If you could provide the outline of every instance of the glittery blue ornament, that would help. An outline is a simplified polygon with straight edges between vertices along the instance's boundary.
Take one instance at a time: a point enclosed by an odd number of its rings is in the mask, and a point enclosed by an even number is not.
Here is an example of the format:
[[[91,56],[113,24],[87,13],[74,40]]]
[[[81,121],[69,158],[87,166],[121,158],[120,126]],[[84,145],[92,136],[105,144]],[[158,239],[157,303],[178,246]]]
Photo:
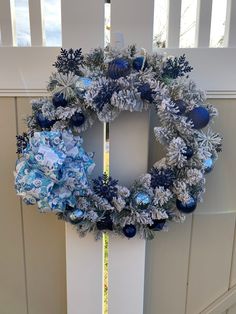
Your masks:
[[[85,89],[91,86],[92,82],[92,79],[91,79],[87,77],[81,77],[79,80],[79,85]]]
[[[79,127],[79,126],[83,125],[85,121],[85,117],[83,113],[82,112],[78,112],[76,113],[71,117],[70,124],[73,126]]]
[[[166,219],[154,219],[153,222],[153,224],[148,226],[148,228],[154,231],[161,231],[163,228],[166,222]]]
[[[147,63],[146,59],[144,62],[144,58],[143,56],[138,56],[140,57],[136,57],[133,61],[133,68],[138,71],[140,71],[142,68],[143,66],[143,70],[147,67]],[[143,64],[144,63],[144,66]]]
[[[188,115],[187,115],[189,120],[192,121],[194,130],[195,129],[201,129],[203,128],[209,123],[210,117],[209,113],[207,109],[201,106],[195,108],[188,113]]]
[[[53,104],[56,108],[61,106],[62,107],[66,107],[68,104],[68,102],[64,97],[62,93],[57,93],[53,96],[52,100]]]
[[[137,88],[141,95],[141,98],[144,100],[148,100],[146,101],[152,102],[153,100],[153,95],[155,92],[153,91],[148,83],[145,83],[141,85]]]
[[[186,110],[186,104],[182,99],[178,99],[174,101],[175,107],[177,110],[178,108],[178,113],[175,114],[179,115],[183,114]]]
[[[76,91],[79,98],[83,98],[85,94],[87,89],[91,86],[92,82],[93,82],[92,79],[91,79],[87,77],[80,77],[76,83]]]
[[[192,157],[194,152],[192,148],[189,146],[188,145],[184,153],[183,154],[185,157],[186,155],[187,160],[191,158]]]
[[[204,172],[207,173],[211,172],[214,166],[214,162],[212,158],[207,158],[204,162],[204,167],[203,165],[204,169]]]
[[[130,224],[126,225],[123,227],[123,232],[126,237],[131,238],[135,236],[136,234],[136,227],[134,225]]]
[[[192,197],[190,197],[188,201],[185,203],[184,203],[177,199],[176,202],[176,206],[178,209],[180,211],[187,214],[190,213],[191,213],[195,210],[197,206],[197,202],[196,198]]]
[[[41,128],[50,128],[55,122],[55,120],[48,120],[41,112],[37,112],[36,116],[36,120],[38,124]]]
[[[130,71],[130,64],[128,60],[123,58],[117,58],[110,62],[108,66],[108,76],[112,79],[117,79],[121,77],[125,77],[125,76],[129,75]]]
[[[113,229],[113,223],[109,212],[107,211],[101,219],[101,220],[96,223],[97,229],[101,231],[104,230],[108,230],[112,231]]]
[[[84,215],[84,211],[80,209],[77,209],[69,213],[68,218],[69,216],[69,220],[72,224],[76,224],[78,223],[83,219]]]
[[[143,210],[147,209],[151,202],[151,198],[149,194],[145,192],[141,191],[139,192],[138,192],[133,196],[132,205],[136,208]]]

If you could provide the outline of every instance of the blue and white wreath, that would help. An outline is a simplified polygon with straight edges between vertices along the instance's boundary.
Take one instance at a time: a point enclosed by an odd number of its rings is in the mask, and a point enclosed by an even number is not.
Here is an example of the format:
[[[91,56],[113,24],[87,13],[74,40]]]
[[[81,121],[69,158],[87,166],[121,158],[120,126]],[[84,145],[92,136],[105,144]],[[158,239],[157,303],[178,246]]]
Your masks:
[[[27,118],[28,131],[17,137],[17,151],[19,155],[15,175],[15,185],[17,194],[21,196],[26,204],[37,204],[40,212],[54,212],[60,218],[74,225],[82,236],[91,231],[95,232],[98,238],[105,230],[131,238],[138,234],[141,238],[152,239],[156,231],[166,230],[169,221],[183,222],[186,214],[193,212],[205,191],[205,174],[212,170],[221,148],[222,138],[209,127],[218,111],[206,101],[205,94],[189,79],[188,74],[192,69],[184,55],[180,57],[167,57],[157,54],[147,54],[145,50],[137,51],[135,46],[131,46],[126,49],[119,50],[108,47],[104,49],[97,48],[83,55],[81,50],[63,49],[54,64],[57,71],[51,75],[48,86],[51,97],[32,100],[32,115]],[[90,178],[94,167],[93,154],[85,152],[82,145],[81,133],[93,125],[94,121],[109,122],[118,117],[119,113],[126,110],[130,112],[148,110],[154,108],[161,124],[154,128],[155,138],[166,148],[166,156],[154,164],[150,171],[137,178],[131,187],[120,186],[116,180],[104,174],[95,179]]]

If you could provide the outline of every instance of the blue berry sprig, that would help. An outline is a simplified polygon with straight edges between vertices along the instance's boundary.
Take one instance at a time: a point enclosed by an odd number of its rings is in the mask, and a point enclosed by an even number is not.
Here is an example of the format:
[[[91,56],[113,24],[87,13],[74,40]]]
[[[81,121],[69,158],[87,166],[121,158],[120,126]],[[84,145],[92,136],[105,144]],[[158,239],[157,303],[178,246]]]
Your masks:
[[[186,57],[184,53],[183,55],[178,58],[178,57],[173,58],[175,59],[169,58],[168,58],[165,65],[163,69],[163,77],[165,77],[175,79],[178,77],[182,77],[183,76],[187,73],[191,72],[193,69],[194,68],[190,66],[188,61],[186,61]]]
[[[16,136],[17,144],[16,142],[17,148],[17,149],[16,153],[18,154],[22,154],[24,149],[26,148],[29,142],[29,138],[27,133],[23,132],[23,134],[22,135],[18,135]]]

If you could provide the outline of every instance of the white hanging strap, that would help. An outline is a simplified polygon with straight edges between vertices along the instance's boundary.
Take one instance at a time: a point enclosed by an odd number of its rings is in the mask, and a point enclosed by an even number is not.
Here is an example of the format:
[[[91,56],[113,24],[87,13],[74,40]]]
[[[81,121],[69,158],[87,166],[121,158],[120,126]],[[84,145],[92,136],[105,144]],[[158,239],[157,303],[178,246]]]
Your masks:
[[[141,71],[143,71],[145,65],[147,54],[147,50],[146,52],[145,48],[141,48],[141,53],[140,54],[144,56],[142,64]]]

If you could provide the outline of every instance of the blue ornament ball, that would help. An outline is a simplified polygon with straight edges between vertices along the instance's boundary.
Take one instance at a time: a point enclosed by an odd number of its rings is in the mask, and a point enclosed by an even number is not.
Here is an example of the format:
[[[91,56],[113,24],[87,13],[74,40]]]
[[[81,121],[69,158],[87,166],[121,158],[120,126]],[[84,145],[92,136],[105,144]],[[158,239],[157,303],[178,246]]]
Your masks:
[[[53,97],[52,99],[53,105],[57,108],[61,106],[62,107],[66,107],[68,104],[68,102],[64,97],[62,93],[56,93]]]
[[[175,114],[179,115],[183,114],[186,110],[186,104],[182,99],[178,99],[174,101],[175,107],[177,110],[178,108],[178,113]]]
[[[82,77],[79,79],[79,83],[81,86],[82,87],[85,89],[90,87],[92,83],[92,79],[91,79],[88,77]]]
[[[123,227],[123,232],[126,237],[131,238],[135,236],[136,234],[136,227],[134,225],[130,224],[126,225]]]
[[[86,91],[92,84],[93,80],[88,77],[80,77],[76,83],[76,89],[78,97],[82,97],[83,98]]]
[[[195,210],[197,206],[197,202],[196,198],[192,197],[190,197],[188,201],[185,203],[184,203],[177,199],[176,202],[176,206],[178,209],[180,211],[187,214],[190,213],[191,213]]]
[[[36,117],[36,121],[41,128],[50,128],[55,122],[55,120],[49,120],[44,116],[43,115],[41,112],[37,112]]]
[[[153,91],[148,83],[145,83],[141,85],[137,88],[141,95],[141,98],[144,100],[148,100],[146,101],[152,102],[153,100],[153,95],[155,92]]]
[[[133,68],[138,71],[140,71],[142,68],[143,65],[143,71],[147,66],[147,62],[146,59],[144,62],[144,58],[143,56],[138,56],[140,57],[136,57],[133,61]],[[144,67],[143,64],[143,62],[144,63]]]
[[[110,62],[108,66],[108,76],[112,79],[119,79],[120,77],[124,77],[130,74],[130,64],[128,60],[123,58],[117,58]]]
[[[139,192],[138,192],[133,196],[132,205],[136,208],[143,210],[147,209],[151,202],[151,198],[149,194],[145,192],[141,191]]]
[[[112,231],[113,229],[113,223],[109,212],[106,212],[102,218],[101,219],[101,220],[96,223],[97,229],[101,231],[104,230],[108,230]]]
[[[204,162],[203,164],[204,172],[207,173],[211,172],[214,166],[214,162],[212,158],[207,158]]]
[[[189,146],[188,145],[184,153],[183,154],[185,157],[186,155],[187,160],[191,158],[192,157],[194,152],[192,148]]]
[[[85,120],[85,116],[82,112],[78,112],[76,113],[71,117],[70,124],[73,126],[78,127],[84,124]]]
[[[77,209],[69,213],[69,220],[72,224],[76,224],[80,222],[83,219],[84,215],[84,211],[80,209]]]
[[[153,224],[148,226],[148,228],[154,231],[161,231],[163,228],[166,222],[166,219],[154,219],[153,222]]]
[[[210,117],[209,113],[207,109],[201,106],[195,108],[188,113],[188,119],[192,121],[194,130],[195,129],[201,129],[203,128],[209,123]]]

